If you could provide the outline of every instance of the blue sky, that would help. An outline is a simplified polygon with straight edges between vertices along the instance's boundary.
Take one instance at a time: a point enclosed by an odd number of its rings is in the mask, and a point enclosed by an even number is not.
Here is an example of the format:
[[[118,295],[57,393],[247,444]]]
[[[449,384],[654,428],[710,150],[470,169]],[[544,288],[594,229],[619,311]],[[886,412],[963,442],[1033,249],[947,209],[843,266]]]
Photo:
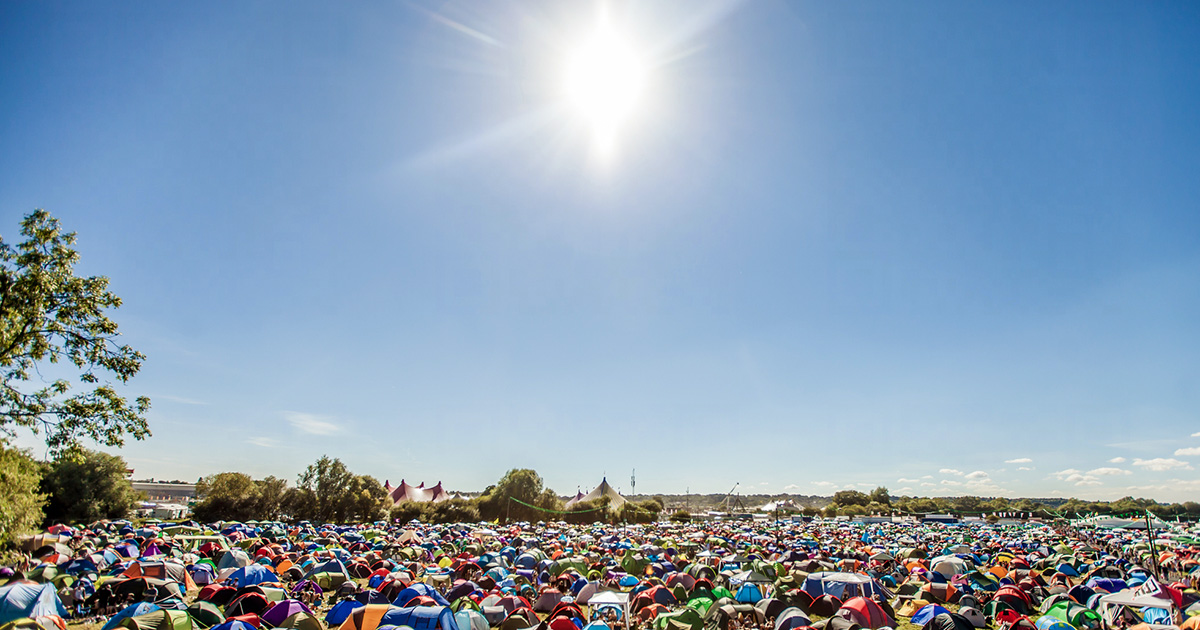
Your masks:
[[[152,396],[152,438],[122,450],[140,476],[189,479],[226,469],[293,477],[322,453],[342,458],[358,473],[479,490],[511,467],[533,467],[563,495],[608,477],[625,490],[633,468],[643,492],[787,491],[810,494],[880,484],[910,494],[1195,498],[1200,485],[1200,8],[1195,3],[825,3],[682,1],[609,3],[608,16],[648,67],[641,96],[606,158],[561,92],[564,60],[598,20],[593,4],[548,2],[208,3],[204,4],[12,2],[0,6],[0,230],[11,240],[22,215],[43,206],[80,234],[81,272],[108,275],[126,304],[116,315],[127,341],[150,356],[130,391]]]

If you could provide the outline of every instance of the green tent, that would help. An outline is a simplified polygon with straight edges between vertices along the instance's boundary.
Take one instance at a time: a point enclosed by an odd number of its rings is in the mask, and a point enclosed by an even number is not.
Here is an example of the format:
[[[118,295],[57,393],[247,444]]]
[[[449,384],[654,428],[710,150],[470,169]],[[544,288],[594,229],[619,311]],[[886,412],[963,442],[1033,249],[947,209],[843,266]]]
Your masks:
[[[1098,630],[1103,627],[1103,620],[1097,612],[1073,601],[1060,601],[1051,606],[1043,615],[1066,622],[1080,630]]]
[[[192,617],[193,625],[200,628],[208,628],[219,624],[225,622],[225,617],[221,611],[216,605],[206,601],[197,601],[190,605],[187,609],[188,614]]]
[[[118,627],[126,628],[130,630],[193,630],[192,620],[187,611],[179,610],[165,610],[161,609],[147,614],[123,619],[118,623]]]
[[[707,597],[694,597],[687,601],[686,606],[688,608],[697,611],[703,616],[713,604],[714,600]]]
[[[702,615],[694,609],[686,608],[677,612],[660,614],[653,620],[655,630],[701,630],[704,624]]]

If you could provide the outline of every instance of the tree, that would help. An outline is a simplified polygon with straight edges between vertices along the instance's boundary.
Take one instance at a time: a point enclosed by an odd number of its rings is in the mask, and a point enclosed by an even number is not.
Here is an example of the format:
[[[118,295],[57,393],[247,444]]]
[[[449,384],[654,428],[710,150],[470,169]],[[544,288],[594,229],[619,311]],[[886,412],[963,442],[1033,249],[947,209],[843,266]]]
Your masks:
[[[373,522],[383,518],[386,506],[387,492],[375,478],[367,475],[352,475],[349,481],[336,512],[336,517],[339,522]]]
[[[871,502],[882,504],[888,506],[892,505],[889,491],[885,486],[879,486],[869,494],[870,503]]]
[[[284,498],[288,489],[287,481],[273,476],[269,476],[256,482],[257,498],[255,511],[259,520],[278,520],[282,512]]]
[[[689,512],[683,510],[679,510],[671,515],[670,520],[676,522],[691,522],[691,516]]]
[[[11,436],[18,427],[45,434],[46,444],[55,452],[78,447],[80,438],[88,438],[107,446],[122,446],[126,435],[141,440],[151,434],[145,417],[151,402],[144,396],[130,402],[101,376],[106,373],[121,383],[127,383],[140,369],[144,356],[129,346],[117,344],[118,326],[105,312],[120,307],[121,299],[109,291],[109,279],[100,276],[78,277],[73,273],[80,254],[74,249],[76,234],[61,232],[58,220],[40,208],[22,220],[20,233],[26,239],[14,246],[0,239],[0,379],[0,430]],[[83,391],[71,394],[71,381],[63,377],[45,385],[36,371],[45,362],[56,364],[68,362],[78,368]]]
[[[865,506],[870,502],[870,498],[865,494],[859,491],[853,490],[844,490],[836,492],[832,499],[833,503],[839,506],[845,506],[856,505]]]
[[[0,548],[8,548],[14,545],[20,535],[36,530],[42,522],[45,497],[38,492],[40,475],[39,465],[25,452],[8,446],[0,440]]]
[[[42,490],[47,496],[46,517],[51,520],[88,523],[103,519],[123,519],[135,508],[138,497],[127,478],[127,465],[124,459],[118,456],[86,449],[78,449],[70,452],[62,453],[47,466],[41,485]]]
[[[196,519],[203,522],[211,522],[229,520],[241,521],[255,519],[258,515],[260,495],[256,484],[249,475],[238,472],[222,472],[203,478],[196,484],[196,495],[199,500],[193,508],[193,513]]]
[[[552,490],[544,488],[542,478],[532,469],[511,469],[494,486],[490,486],[481,497],[479,508],[483,519],[490,520],[501,517],[506,521],[537,521],[546,519],[546,510],[561,510],[562,506],[561,501]]]

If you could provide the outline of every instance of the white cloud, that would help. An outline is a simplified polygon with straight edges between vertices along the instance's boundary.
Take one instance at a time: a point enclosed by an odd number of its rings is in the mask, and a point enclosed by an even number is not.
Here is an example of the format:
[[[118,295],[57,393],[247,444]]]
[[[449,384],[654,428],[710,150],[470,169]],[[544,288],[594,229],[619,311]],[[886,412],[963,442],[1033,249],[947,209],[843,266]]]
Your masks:
[[[1183,448],[1177,449],[1174,453],[1175,456],[1200,456],[1200,447],[1190,447],[1188,448]]]
[[[988,478],[988,473],[984,471],[977,470],[970,473],[966,475],[967,479],[975,480]]]
[[[1004,463],[1009,464],[1021,464],[1032,463],[1033,459],[1026,457],[1018,458],[1006,460],[1005,459]]]
[[[314,435],[332,435],[340,432],[342,427],[330,421],[335,419],[331,417],[298,412],[286,411],[284,414],[286,420],[296,429],[302,432]]]
[[[1158,472],[1175,469],[1192,470],[1192,466],[1185,462],[1171,458],[1157,458],[1146,460],[1134,458],[1133,465],[1145,468],[1148,470]]]
[[[937,486],[938,485],[933,483],[927,482],[922,482],[920,485],[923,487],[928,487],[932,488]]]
[[[910,492],[914,489],[911,488],[906,486],[898,489],[897,492],[903,493]]]
[[[268,437],[253,437],[248,440],[249,443],[253,445],[265,448],[273,448],[277,446],[276,440]]]
[[[932,479],[933,477],[933,475],[924,475],[920,478],[925,479]]]
[[[1051,474],[1060,480],[1078,486],[1091,486],[1102,485],[1097,476],[1090,474],[1086,474],[1076,469],[1067,469],[1055,472]]]
[[[1075,486],[1097,486],[1103,484],[1095,476],[1079,474],[1075,474],[1068,477],[1064,480],[1070,483],[1074,483]]]
[[[820,481],[816,482],[811,482],[811,485],[822,487],[832,487],[836,485],[835,483],[827,481]]]
[[[1114,467],[1102,467],[1090,470],[1085,474],[1093,476],[1104,476],[1127,475],[1132,474],[1132,471]]]
[[[1023,471],[1031,471],[1036,469],[1033,467],[1018,467],[1018,470]]]
[[[964,473],[961,471],[954,469],[944,468],[939,470],[939,474],[946,474],[958,476],[962,476]]]
[[[1111,458],[1108,462],[1118,464],[1127,462],[1126,458],[1118,456],[1118,457]]]
[[[897,483],[917,483],[920,481],[917,479],[913,479],[899,478],[898,480],[897,478]]]
[[[789,484],[784,487],[784,491],[796,490],[800,489],[800,486],[796,484]]]
[[[1196,432],[1191,434],[1191,437],[1200,437],[1200,432]]]
[[[758,485],[765,486],[769,485],[770,482],[766,481],[763,481]]]
[[[942,480],[941,483],[942,485],[954,487],[962,486],[964,483],[954,480]]]

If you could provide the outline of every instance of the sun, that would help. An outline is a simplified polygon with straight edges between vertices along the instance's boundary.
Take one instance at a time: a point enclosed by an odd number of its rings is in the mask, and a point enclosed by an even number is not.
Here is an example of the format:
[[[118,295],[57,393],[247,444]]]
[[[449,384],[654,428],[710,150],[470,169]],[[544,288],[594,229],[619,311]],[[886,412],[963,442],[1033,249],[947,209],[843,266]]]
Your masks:
[[[588,124],[599,147],[605,149],[613,143],[619,127],[634,114],[641,99],[646,76],[645,67],[634,47],[603,18],[596,31],[568,56],[565,79],[565,92],[574,112]]]

